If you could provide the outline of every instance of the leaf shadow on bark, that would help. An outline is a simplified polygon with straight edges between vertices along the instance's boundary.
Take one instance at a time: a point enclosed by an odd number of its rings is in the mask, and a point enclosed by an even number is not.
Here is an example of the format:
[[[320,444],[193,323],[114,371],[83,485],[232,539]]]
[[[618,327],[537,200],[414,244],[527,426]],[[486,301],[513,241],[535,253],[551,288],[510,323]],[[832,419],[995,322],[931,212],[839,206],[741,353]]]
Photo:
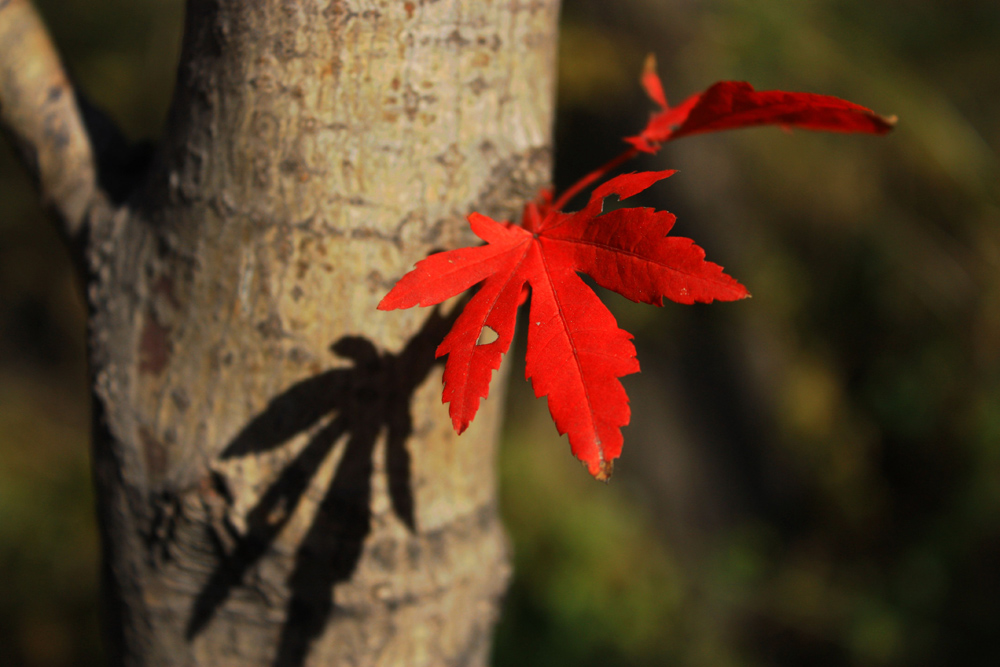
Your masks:
[[[332,353],[355,362],[353,367],[330,370],[299,382],[270,401],[266,408],[248,423],[222,453],[222,460],[248,456],[276,449],[300,433],[315,431],[304,448],[283,470],[246,516],[246,529],[217,566],[195,600],[185,631],[189,641],[200,634],[252,569],[269,552],[274,541],[290,519],[318,470],[342,440],[344,450],[329,487],[318,505],[310,527],[298,547],[287,583],[290,597],[273,667],[303,666],[313,640],[321,634],[334,611],[335,586],[350,579],[358,563],[371,523],[370,505],[375,446],[382,431],[386,431],[385,467],[393,512],[412,532],[416,530],[409,455],[405,444],[412,431],[411,397],[438,361],[433,354],[460,308],[445,318],[436,309],[401,352],[380,354],[370,341],[360,336],[343,337],[331,346]],[[316,430],[326,417],[330,421]]]

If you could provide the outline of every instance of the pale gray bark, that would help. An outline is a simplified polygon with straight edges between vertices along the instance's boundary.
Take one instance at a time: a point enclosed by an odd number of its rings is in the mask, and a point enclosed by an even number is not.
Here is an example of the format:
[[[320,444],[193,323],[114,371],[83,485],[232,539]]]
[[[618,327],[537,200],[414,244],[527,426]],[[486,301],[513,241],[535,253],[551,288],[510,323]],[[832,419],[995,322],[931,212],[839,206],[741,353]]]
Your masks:
[[[66,167],[82,181],[67,194],[45,166],[61,156],[14,114],[25,71],[5,66],[0,91],[4,122],[20,142],[41,153],[34,173],[71,235],[82,235],[91,316],[91,355],[95,392],[95,465],[115,663],[129,665],[483,665],[509,571],[506,541],[497,516],[494,459],[501,391],[497,386],[468,433],[456,437],[440,398],[440,370],[432,356],[448,322],[424,309],[383,314],[374,307],[396,279],[430,251],[471,242],[463,217],[473,210],[509,219],[549,176],[557,1],[416,0],[412,2],[344,0],[190,0],[179,80],[165,137],[140,185],[123,198],[107,189],[105,151],[73,150],[85,166]],[[24,0],[0,0],[0,62],[15,50],[29,60],[38,55],[10,43],[9,19],[31,8]],[[59,113],[74,129],[84,125],[71,103]],[[119,171],[138,168],[138,158],[113,161]],[[62,74],[53,55],[46,71]]]

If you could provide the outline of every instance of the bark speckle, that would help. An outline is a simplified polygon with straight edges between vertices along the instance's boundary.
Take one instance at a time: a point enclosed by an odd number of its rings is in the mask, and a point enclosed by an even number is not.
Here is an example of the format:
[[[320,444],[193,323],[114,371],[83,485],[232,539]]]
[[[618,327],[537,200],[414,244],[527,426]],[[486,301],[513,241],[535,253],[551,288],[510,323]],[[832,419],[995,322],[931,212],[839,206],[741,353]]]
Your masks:
[[[257,332],[265,339],[278,340],[289,336],[285,329],[280,316],[273,312],[264,320],[257,323],[256,328]]]
[[[476,77],[471,83],[467,84],[472,92],[477,96],[479,96],[486,90],[491,86],[480,76]]]
[[[462,35],[458,29],[454,29],[448,36],[445,41],[446,44],[459,49],[464,47],[471,43],[469,40],[462,36]]]
[[[348,3],[344,0],[332,0],[323,11],[323,16],[329,21],[331,28],[340,27],[357,16],[357,12],[353,11],[348,8]]]
[[[182,413],[187,411],[190,406],[190,399],[183,387],[177,387],[171,391],[170,395],[173,403],[177,410]]]
[[[166,368],[173,350],[173,344],[170,338],[170,329],[160,324],[153,313],[149,311],[146,315],[139,346],[139,372],[145,374],[160,375]]]
[[[139,434],[148,474],[151,480],[159,480],[163,477],[167,470],[167,448],[160,440],[156,438],[148,428],[144,427],[140,427]]]

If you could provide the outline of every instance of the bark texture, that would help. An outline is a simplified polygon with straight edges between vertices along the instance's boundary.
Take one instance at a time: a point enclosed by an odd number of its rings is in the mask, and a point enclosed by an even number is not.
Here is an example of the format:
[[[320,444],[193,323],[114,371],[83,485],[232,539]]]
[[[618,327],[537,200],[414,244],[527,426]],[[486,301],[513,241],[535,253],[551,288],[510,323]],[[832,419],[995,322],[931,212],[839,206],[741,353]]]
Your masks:
[[[496,506],[494,457],[500,397],[493,395],[467,433],[457,438],[440,399],[440,368],[432,360],[449,315],[419,310],[382,314],[374,307],[396,279],[430,251],[470,242],[464,218],[471,210],[509,219],[549,176],[557,0],[189,0],[182,62],[166,135],[140,185],[121,198],[100,189],[72,214],[83,218],[96,411],[94,452],[115,663],[132,665],[478,665],[486,663],[492,629],[510,569]],[[24,0],[0,0],[0,41],[6,12]],[[113,161],[119,170],[143,164],[132,158]],[[8,92],[0,87],[0,106],[8,110]]]

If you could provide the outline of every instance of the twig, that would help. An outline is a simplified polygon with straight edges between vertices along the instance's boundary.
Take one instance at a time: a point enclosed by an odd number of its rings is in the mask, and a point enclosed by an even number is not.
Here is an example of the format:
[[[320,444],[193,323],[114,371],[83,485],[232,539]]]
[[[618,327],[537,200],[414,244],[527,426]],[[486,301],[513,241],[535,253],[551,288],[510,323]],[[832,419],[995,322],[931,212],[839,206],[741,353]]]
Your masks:
[[[29,0],[0,0],[0,123],[11,137],[26,165],[38,183],[45,201],[57,214],[65,232],[72,240],[79,237],[84,227],[89,209],[105,197],[98,187],[98,169],[91,143],[71,84],[41,18]]]

